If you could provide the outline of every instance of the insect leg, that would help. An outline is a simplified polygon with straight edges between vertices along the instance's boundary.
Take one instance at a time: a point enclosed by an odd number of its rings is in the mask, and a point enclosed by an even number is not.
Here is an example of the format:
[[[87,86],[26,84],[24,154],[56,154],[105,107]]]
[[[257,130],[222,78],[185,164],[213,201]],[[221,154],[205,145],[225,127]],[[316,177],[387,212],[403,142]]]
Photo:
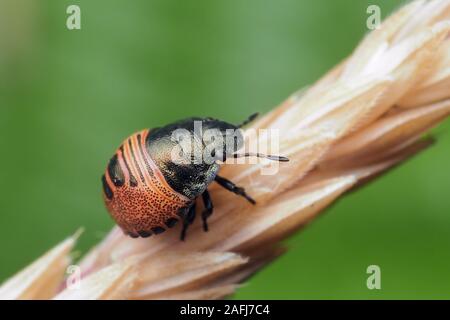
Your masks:
[[[222,177],[216,175],[215,180],[219,185],[220,185],[226,189],[234,193],[243,197],[253,204],[256,204],[256,201],[246,194],[244,188],[236,186],[234,183]]]
[[[208,227],[207,220],[211,215],[213,212],[213,205],[209,192],[206,190],[205,190],[202,195],[203,202],[205,207],[204,211],[202,212],[203,228],[206,233],[208,231]]]
[[[183,224],[181,233],[180,238],[180,240],[184,241],[185,240],[187,228],[188,228],[190,224],[192,224],[195,218],[196,214],[196,206],[194,201],[194,204],[190,207],[185,215],[183,215]]]

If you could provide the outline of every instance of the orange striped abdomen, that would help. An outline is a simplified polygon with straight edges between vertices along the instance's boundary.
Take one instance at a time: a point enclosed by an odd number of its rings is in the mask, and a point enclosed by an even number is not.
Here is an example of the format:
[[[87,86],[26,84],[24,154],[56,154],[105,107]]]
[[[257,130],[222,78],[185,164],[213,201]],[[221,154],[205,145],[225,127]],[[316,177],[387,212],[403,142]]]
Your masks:
[[[134,237],[140,236],[144,237],[162,232],[168,227],[172,227],[178,220],[184,208],[189,207],[193,201],[172,189],[167,183],[163,175],[149,155],[145,144],[149,130],[142,130],[126,139],[110,161],[103,177],[104,198],[108,211],[124,232]]]

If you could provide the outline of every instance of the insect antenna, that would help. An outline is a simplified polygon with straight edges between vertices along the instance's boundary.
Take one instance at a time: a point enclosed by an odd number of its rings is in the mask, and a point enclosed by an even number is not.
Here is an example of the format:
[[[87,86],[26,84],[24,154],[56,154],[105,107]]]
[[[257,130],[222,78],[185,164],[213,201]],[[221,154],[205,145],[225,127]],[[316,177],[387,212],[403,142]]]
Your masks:
[[[233,154],[233,158],[251,157],[255,157],[264,158],[275,161],[284,162],[288,162],[289,160],[288,158],[283,156],[269,155],[264,154],[260,153],[245,153],[243,154]]]

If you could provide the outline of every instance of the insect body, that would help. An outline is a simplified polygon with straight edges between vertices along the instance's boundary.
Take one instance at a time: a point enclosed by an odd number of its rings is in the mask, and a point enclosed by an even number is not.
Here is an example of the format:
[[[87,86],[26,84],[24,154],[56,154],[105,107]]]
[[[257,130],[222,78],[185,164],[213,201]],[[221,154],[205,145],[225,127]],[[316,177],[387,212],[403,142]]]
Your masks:
[[[207,219],[213,213],[213,205],[207,189],[208,185],[214,181],[225,188],[245,198],[254,205],[254,200],[246,194],[245,190],[226,179],[217,175],[220,167],[217,161],[224,160],[229,157],[258,156],[280,161],[288,161],[288,158],[247,153],[240,155],[234,153],[243,146],[243,138],[239,128],[257,116],[253,115],[241,125],[236,126],[222,121],[209,118],[192,118],[175,122],[164,127],[137,132],[125,140],[110,160],[102,179],[104,198],[107,209],[113,218],[126,234],[132,237],[145,237],[163,232],[168,228],[172,228],[180,219],[183,225],[180,239],[184,240],[188,226],[193,222],[196,214],[195,199],[201,195],[206,209],[202,212],[203,230],[208,231]],[[202,130],[215,132],[211,141],[214,148],[210,149],[196,131],[196,124],[200,124]],[[190,147],[188,151],[197,150],[191,153],[180,147],[180,141],[175,138],[177,133],[188,133],[184,140]],[[209,160],[196,161],[198,154],[202,155],[208,150]]]

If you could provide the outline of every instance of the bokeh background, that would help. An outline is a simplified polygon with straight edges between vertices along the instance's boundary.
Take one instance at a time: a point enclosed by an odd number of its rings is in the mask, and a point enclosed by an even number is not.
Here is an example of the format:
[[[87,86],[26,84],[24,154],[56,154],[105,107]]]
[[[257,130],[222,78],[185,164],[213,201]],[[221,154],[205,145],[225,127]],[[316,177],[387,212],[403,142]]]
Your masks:
[[[0,0],[0,282],[22,268],[81,226],[86,227],[77,250],[82,253],[102,238],[113,225],[102,203],[100,177],[109,158],[122,139],[139,129],[157,126],[188,116],[211,116],[238,123],[252,113],[268,111],[294,91],[311,83],[349,54],[366,32],[367,6],[375,3],[381,7],[383,19],[403,1],[385,0],[204,0],[200,1],[148,0],[44,1]],[[288,253],[260,272],[238,291],[235,298],[307,299],[450,298],[450,122],[433,131],[438,139],[437,145],[364,188],[345,197],[307,228],[287,241]],[[71,4],[80,5],[82,14],[82,30],[70,31],[66,28],[66,7]],[[380,265],[382,273],[382,290],[369,291],[366,286],[366,267],[372,264]]]

